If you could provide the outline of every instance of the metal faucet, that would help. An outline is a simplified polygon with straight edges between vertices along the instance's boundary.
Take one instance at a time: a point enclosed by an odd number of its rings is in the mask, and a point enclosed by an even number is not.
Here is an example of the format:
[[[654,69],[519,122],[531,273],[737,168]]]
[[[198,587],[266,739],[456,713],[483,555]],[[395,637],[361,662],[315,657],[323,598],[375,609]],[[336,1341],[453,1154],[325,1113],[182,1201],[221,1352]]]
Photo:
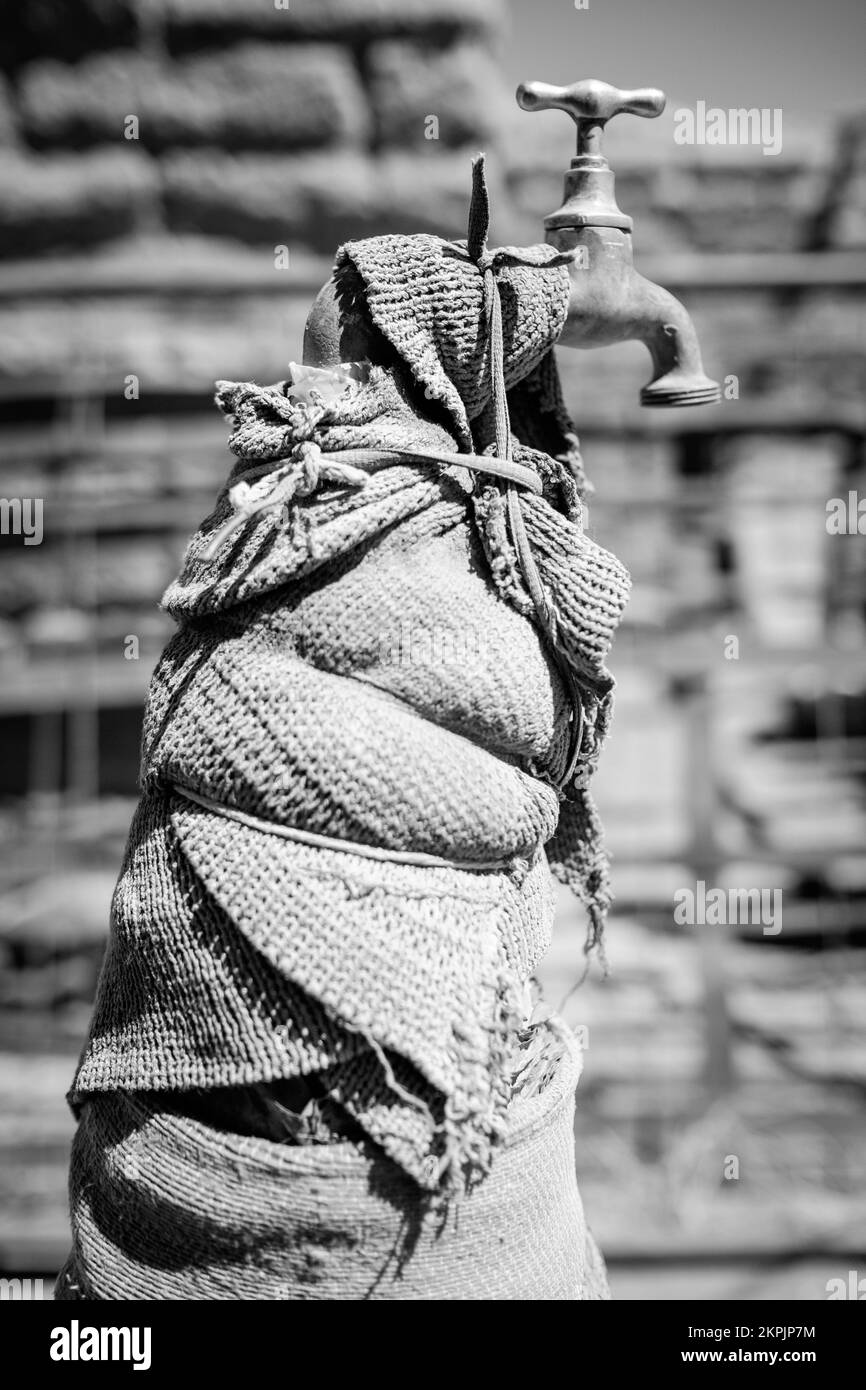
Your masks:
[[[604,124],[620,112],[654,118],[664,110],[665,95],[654,88],[625,92],[600,81],[584,80],[563,88],[530,82],[517,87],[517,103],[528,112],[553,108],[565,110],[577,125],[577,153],[565,175],[564,204],[544,219],[547,241],[559,248],[578,248],[580,253],[569,268],[572,288],[567,319],[558,342],[574,348],[598,347],[633,339],[644,342],[652,355],[654,376],[641,390],[641,403],[646,406],[687,406],[716,402],[720,397],[719,385],[704,374],[695,328],[685,308],[675,297],[634,270],[632,259],[631,219],[621,212],[614,197],[614,175],[600,149]],[[333,279],[322,288],[310,312],[305,329],[303,359],[307,365],[324,366],[367,356],[369,346],[363,317],[341,312]]]
[[[600,148],[604,124],[616,114],[629,113],[649,118],[660,115],[667,101],[663,92],[649,88],[628,92],[589,78],[561,88],[538,82],[520,84],[516,93],[518,104],[526,111],[563,109],[577,125],[577,153],[565,175],[563,204],[544,219],[547,242],[561,249],[579,248],[580,253],[569,269],[572,287],[567,320],[558,342],[573,348],[598,347],[633,339],[644,342],[653,358],[654,376],[641,390],[640,401],[643,406],[688,406],[716,402],[720,397],[719,385],[705,375],[694,325],[682,304],[673,295],[634,271],[632,255],[632,220],[620,211],[614,195],[614,174]]]

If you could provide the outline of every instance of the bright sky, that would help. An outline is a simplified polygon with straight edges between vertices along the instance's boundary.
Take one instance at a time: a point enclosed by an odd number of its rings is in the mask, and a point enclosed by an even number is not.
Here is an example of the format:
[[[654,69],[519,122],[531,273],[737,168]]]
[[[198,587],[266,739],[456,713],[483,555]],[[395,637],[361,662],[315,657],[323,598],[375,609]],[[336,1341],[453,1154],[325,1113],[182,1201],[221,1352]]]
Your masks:
[[[672,99],[692,106],[699,98],[716,107],[781,107],[794,125],[816,117],[821,126],[829,113],[866,108],[863,74],[866,67],[866,0],[588,0],[589,9],[577,10],[573,0],[506,0],[512,16],[512,32],[505,42],[504,65],[510,80],[539,79],[562,85],[583,77],[597,77],[621,87],[655,86],[663,88]]]

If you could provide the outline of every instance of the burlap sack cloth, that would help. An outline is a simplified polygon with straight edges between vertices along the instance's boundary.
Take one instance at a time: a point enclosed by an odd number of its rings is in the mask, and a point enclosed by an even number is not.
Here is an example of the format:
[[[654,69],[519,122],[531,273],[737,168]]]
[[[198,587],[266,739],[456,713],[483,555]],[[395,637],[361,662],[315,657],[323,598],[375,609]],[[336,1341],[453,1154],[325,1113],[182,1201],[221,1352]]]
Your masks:
[[[299,370],[273,387],[219,383],[217,402],[235,422],[230,446],[239,460],[163,601],[179,626],[155,670],[144,724],[141,797],[114,899],[111,934],[88,1041],[69,1097],[80,1120],[71,1166],[72,1252],[57,1285],[59,1298],[574,1299],[606,1297],[603,1267],[586,1230],[574,1177],[573,1112],[578,1066],[573,1042],[557,1019],[532,1022],[526,986],[549,943],[552,919],[551,867],[588,905],[590,945],[597,941],[608,896],[606,864],[587,784],[607,726],[613,684],[603,664],[628,591],[626,571],[583,533],[578,444],[561,402],[552,354],[568,305],[567,257],[547,247],[487,251],[484,179],[477,165],[468,243],[423,236],[352,242],[339,253],[335,272],[343,315],[360,315],[369,331],[370,360],[323,375]]]

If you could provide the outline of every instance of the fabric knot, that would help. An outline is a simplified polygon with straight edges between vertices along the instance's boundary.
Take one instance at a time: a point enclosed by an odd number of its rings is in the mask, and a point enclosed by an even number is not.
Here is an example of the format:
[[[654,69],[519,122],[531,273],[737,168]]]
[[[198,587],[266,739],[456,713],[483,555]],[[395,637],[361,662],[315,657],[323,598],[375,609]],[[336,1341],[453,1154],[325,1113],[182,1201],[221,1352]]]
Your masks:
[[[322,481],[329,482],[339,487],[360,487],[367,483],[368,475],[364,470],[353,467],[339,458],[328,458],[315,441],[305,440],[294,446],[288,459],[275,460],[275,467],[252,484],[243,478],[234,484],[227,493],[232,513],[214,535],[202,552],[201,559],[207,563],[213,562],[226,540],[262,512],[282,511],[294,498],[312,495]],[[253,471],[261,471],[260,465]]]
[[[303,496],[309,495],[315,491],[319,483],[322,458],[322,452],[320,447],[315,441],[307,440],[298,445],[293,452],[294,459],[301,465],[301,472],[295,489],[296,495]]]
[[[314,436],[319,423],[325,412],[325,407],[321,405],[313,407],[303,402],[298,408],[292,422],[292,437],[299,444],[314,442]]]

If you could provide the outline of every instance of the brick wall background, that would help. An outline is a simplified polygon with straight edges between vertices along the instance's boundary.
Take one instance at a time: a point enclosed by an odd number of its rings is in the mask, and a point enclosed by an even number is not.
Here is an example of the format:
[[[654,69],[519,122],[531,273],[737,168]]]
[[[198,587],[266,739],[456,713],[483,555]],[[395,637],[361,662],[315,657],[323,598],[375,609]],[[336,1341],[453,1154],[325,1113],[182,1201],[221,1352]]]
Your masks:
[[[590,526],[632,569],[636,590],[614,661],[621,688],[616,731],[598,787],[616,863],[619,909],[611,929],[614,980],[590,984],[568,1007],[591,1036],[578,1136],[589,1212],[628,1289],[628,1259],[738,1255],[745,1278],[759,1257],[774,1252],[780,1297],[823,1297],[823,1266],[797,1263],[807,1246],[834,1268],[863,1249],[854,1154],[863,1137],[866,878],[865,538],[827,535],[826,500],[865,494],[866,116],[854,112],[827,142],[804,113],[786,112],[784,151],[676,146],[671,136],[675,95],[658,122],[619,118],[605,138],[622,208],[634,217],[637,268],[681,296],[694,317],[709,374],[728,382],[727,399],[709,410],[648,412],[636,404],[650,364],[640,344],[559,357],[596,493]],[[155,604],[229,465],[224,426],[210,400],[216,377],[276,379],[300,352],[304,318],[340,241],[390,231],[464,235],[472,154],[487,149],[497,242],[541,241],[543,214],[557,206],[574,136],[565,116],[520,113],[501,71],[508,16],[493,0],[135,0],[28,0],[0,44],[0,497],[44,499],[45,537],[39,547],[0,535],[0,1097],[9,1120],[0,1177],[0,1266],[50,1270],[64,1240],[63,1171],[70,1124],[61,1100],[86,1022],[135,786],[140,709],[151,667],[170,630]],[[711,882],[785,888],[786,929],[780,939],[672,928],[671,893],[701,876]],[[578,916],[565,898],[547,982],[556,999],[579,971]],[[722,1183],[721,1159],[739,1153],[749,1181]]]

